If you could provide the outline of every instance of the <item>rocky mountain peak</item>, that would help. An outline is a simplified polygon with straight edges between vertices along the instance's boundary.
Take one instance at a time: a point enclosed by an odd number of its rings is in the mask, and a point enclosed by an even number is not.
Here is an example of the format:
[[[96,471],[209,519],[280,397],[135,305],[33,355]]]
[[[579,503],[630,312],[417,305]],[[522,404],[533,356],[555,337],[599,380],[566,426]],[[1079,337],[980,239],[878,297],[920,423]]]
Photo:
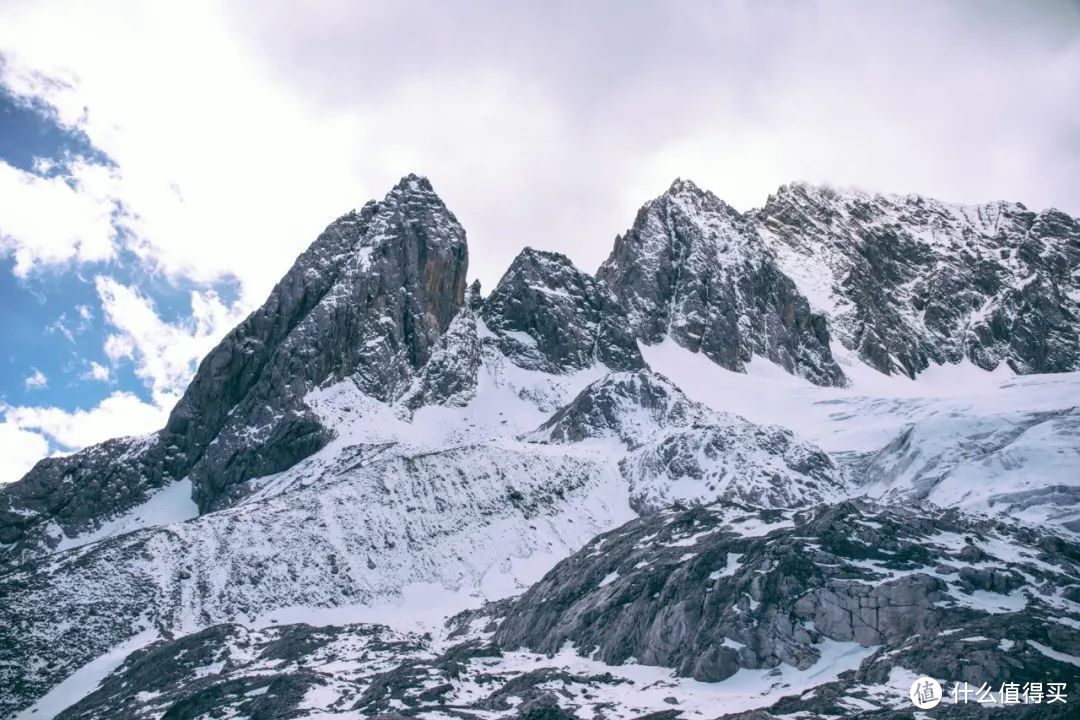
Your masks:
[[[304,406],[303,395],[318,385],[351,376],[365,393],[390,401],[409,387],[413,374],[427,362],[436,343],[464,304],[468,257],[465,231],[425,179],[411,174],[402,179],[380,203],[368,203],[355,217],[332,224],[298,260],[265,303],[209,354],[166,426],[166,432],[190,438],[193,431],[207,439],[205,454],[198,453],[190,470],[201,505],[213,505],[226,487],[289,467],[324,444],[329,434]],[[263,446],[252,449],[250,436],[265,438]],[[236,368],[231,374],[214,372],[215,365]]]
[[[667,191],[653,201],[661,203],[676,202],[680,204],[686,212],[693,214],[701,212],[719,213],[729,217],[736,222],[741,216],[735,209],[709,190],[701,187],[689,179],[676,178],[669,187]]]
[[[655,344],[668,337],[689,350],[702,353],[729,370],[742,371],[755,354],[764,356],[788,370],[819,384],[842,385],[845,377],[831,356],[826,318],[811,312],[807,300],[777,266],[771,251],[761,240],[752,222],[720,199],[689,181],[676,180],[667,192],[642,207],[631,229],[617,238],[612,253],[601,266],[596,277],[627,310],[631,331],[647,344]]]
[[[711,192],[698,186],[692,179],[684,179],[678,176],[672,182],[668,189],[659,199],[667,197],[701,197],[710,196],[715,197]]]
[[[628,446],[637,447],[648,441],[658,432],[666,428],[699,424],[710,418],[711,413],[699,404],[690,400],[668,380],[648,370],[612,373],[586,387],[569,403],[560,409],[528,438],[533,441],[558,443],[577,442],[588,438],[615,437]]]
[[[424,226],[448,231],[436,235],[431,238],[455,244],[465,244],[465,235],[457,219],[447,207],[430,182],[426,177],[410,174],[402,178],[386,195],[381,203],[370,201],[366,204],[375,210],[375,215],[392,209],[397,211],[397,218],[417,226]],[[377,240],[382,236],[375,234],[372,239]]]
[[[566,276],[577,276],[582,275],[567,256],[561,253],[536,249],[530,246],[525,246],[519,253],[512,262],[500,283],[513,274],[524,273],[531,275],[534,279],[541,280],[553,286],[565,281]],[[552,277],[553,274],[564,278]]]
[[[438,198],[430,181],[427,177],[413,173],[408,173],[399,180],[389,192],[388,197],[403,194],[426,194],[438,199]]]
[[[305,405],[305,394],[323,384],[350,377],[366,393],[389,402],[409,389],[414,374],[426,364],[439,340],[464,305],[468,255],[465,231],[425,178],[409,174],[383,198],[338,218],[301,254],[264,303],[233,330],[206,357],[161,432],[140,440],[116,441],[39,464],[23,480],[8,487],[0,499],[0,533],[15,558],[56,541],[50,523],[74,534],[139,503],[156,489],[186,476],[191,480],[194,498],[203,512],[221,506],[246,493],[246,481],[286,469],[324,446],[333,435]]]
[[[632,335],[628,333],[622,318],[624,313],[608,292],[562,254],[526,248],[520,252],[483,305],[482,318],[500,351],[521,367],[558,373],[583,369],[599,362],[614,370],[630,370],[640,368],[644,364]]]
[[[972,205],[944,202],[917,195],[885,195],[798,184],[781,187],[753,217],[765,242],[776,255],[783,270],[830,320],[841,343],[879,371],[914,376],[932,364],[955,363],[966,358],[988,371],[1005,362],[1016,372],[1056,372],[1080,368],[1077,293],[1080,282],[1080,223],[1055,209],[1035,214],[1019,203],[995,202]]]
[[[1029,221],[1035,216],[1020,202],[996,201],[973,204],[947,202],[915,193],[903,194],[873,193],[851,187],[844,188],[800,182],[783,185],[768,198],[763,208],[763,217],[770,218],[789,210],[815,213],[818,219],[830,222],[847,214],[853,214],[866,221],[898,222],[902,224],[925,225],[941,230],[958,223],[966,223],[988,235],[994,235],[1001,226],[1014,220]]]

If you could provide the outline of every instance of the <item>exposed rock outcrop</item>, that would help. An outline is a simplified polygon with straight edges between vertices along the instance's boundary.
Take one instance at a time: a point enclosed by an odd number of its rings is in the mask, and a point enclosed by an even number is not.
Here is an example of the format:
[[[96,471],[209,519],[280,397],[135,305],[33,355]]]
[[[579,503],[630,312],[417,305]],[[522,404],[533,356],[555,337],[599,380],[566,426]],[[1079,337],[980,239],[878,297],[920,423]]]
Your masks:
[[[642,340],[653,345],[668,336],[691,351],[700,352],[725,368],[741,372],[754,355],[765,356],[788,371],[822,385],[843,385],[846,379],[831,355],[828,324],[824,316],[811,311],[808,301],[779,267],[772,252],[760,238],[753,223],[714,195],[689,181],[677,180],[667,192],[642,207],[631,229],[617,238],[611,255],[598,270],[597,278],[628,311],[631,331]]]
[[[1078,580],[1080,545],[1058,538],[987,521],[972,521],[927,509],[907,511],[848,501],[809,513],[773,511],[736,513],[729,505],[648,515],[601,537],[557,566],[511,606],[494,635],[495,643],[506,650],[522,647],[551,654],[571,642],[579,653],[615,665],[631,662],[672,667],[677,673],[706,681],[720,681],[743,668],[773,668],[781,663],[807,669],[819,660],[823,640],[853,642],[889,655],[890,663],[930,671],[925,655],[938,636],[967,629],[975,622],[994,641],[1008,640],[973,666],[954,667],[956,680],[1007,681],[1001,674],[1014,665],[1006,649],[1026,641],[1052,648],[1045,660],[1052,662],[1054,652],[1072,656],[1080,649],[1079,606],[1057,599]],[[1062,612],[1073,620],[1058,623]],[[956,659],[938,656],[942,664]]]
[[[986,370],[1005,362],[1018,373],[1062,372],[1080,369],[1080,222],[1056,209],[1035,213],[1018,203],[952,204],[916,195],[893,196],[796,184],[781,187],[752,218],[781,260],[781,267],[814,297],[817,310],[827,313],[834,336],[863,360],[883,372],[915,375],[934,363],[954,363],[966,358]]]
[[[644,366],[633,335],[627,330],[623,311],[606,290],[598,285],[593,278],[577,269],[564,255],[527,248],[517,256],[492,293],[484,302],[481,315],[499,350],[521,367],[557,373],[587,368],[599,361],[612,370],[633,370]]]

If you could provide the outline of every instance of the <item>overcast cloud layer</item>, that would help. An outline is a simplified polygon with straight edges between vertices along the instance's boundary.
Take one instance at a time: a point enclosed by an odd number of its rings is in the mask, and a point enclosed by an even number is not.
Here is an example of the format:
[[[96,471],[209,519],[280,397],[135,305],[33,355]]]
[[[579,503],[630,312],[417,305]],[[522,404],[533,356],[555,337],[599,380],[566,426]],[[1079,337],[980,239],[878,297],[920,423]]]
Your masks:
[[[970,202],[1006,199],[1080,214],[1080,8],[1076,2],[391,2],[284,2],[88,3],[8,0],[0,8],[1,82],[11,93],[52,106],[63,125],[80,130],[113,163],[73,162],[66,182],[0,163],[0,254],[14,259],[11,271],[24,280],[45,273],[79,272],[81,266],[135,256],[145,272],[196,284],[188,316],[162,321],[152,295],[105,275],[95,278],[103,355],[80,366],[87,383],[109,381],[128,362],[140,386],[117,386],[97,408],[51,407],[60,417],[0,397],[0,438],[22,436],[34,453],[84,445],[80,421],[106,430],[152,430],[186,381],[198,358],[244,312],[258,304],[295,257],[333,217],[380,196],[407,171],[426,174],[469,232],[472,273],[488,291],[523,245],[565,252],[582,268],[593,272],[644,201],[662,192],[675,176],[690,177],[742,210],[761,205],[776,187],[793,179]],[[227,276],[239,281],[239,296],[227,308],[209,288]],[[12,382],[24,387],[35,371],[27,359]]]

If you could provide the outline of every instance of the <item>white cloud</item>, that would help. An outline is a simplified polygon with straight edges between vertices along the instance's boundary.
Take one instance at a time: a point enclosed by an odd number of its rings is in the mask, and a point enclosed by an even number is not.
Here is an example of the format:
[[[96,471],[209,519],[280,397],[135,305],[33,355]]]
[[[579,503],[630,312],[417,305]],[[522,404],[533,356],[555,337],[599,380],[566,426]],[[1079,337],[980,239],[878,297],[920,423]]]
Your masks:
[[[114,253],[113,239],[115,232],[110,220],[114,207],[112,200],[101,185],[109,183],[99,177],[108,169],[84,163],[75,163],[72,167],[74,188],[59,177],[43,178],[20,170],[0,160],[0,254],[13,253],[15,261],[15,275],[25,277],[36,266],[74,261],[83,262],[110,259]]]
[[[48,443],[40,434],[22,429],[14,421],[6,420],[0,423],[0,445],[4,450],[0,455],[0,485],[20,479],[34,464],[48,453]]]
[[[76,336],[81,335],[90,328],[90,321],[93,317],[93,313],[89,307],[85,305],[77,305],[74,310],[79,320],[73,323],[69,318],[67,312],[62,313],[57,320],[46,328],[46,332],[51,333],[59,333],[65,337],[69,342],[76,343]]]
[[[107,356],[114,364],[119,361],[125,359],[133,359],[135,351],[135,343],[131,336],[123,334],[115,334],[107,336],[104,345],[104,350]]]
[[[132,361],[137,375],[151,391],[152,401],[146,402],[130,392],[115,391],[90,410],[47,407],[0,405],[5,420],[0,426],[0,439],[17,438],[25,441],[18,452],[0,462],[0,482],[10,482],[22,476],[32,463],[46,454],[50,443],[64,452],[75,451],[113,437],[142,434],[163,427],[169,412],[190,380],[202,358],[240,318],[238,308],[228,309],[212,291],[191,293],[191,314],[175,324],[163,321],[151,301],[136,290],[105,276],[95,278],[105,320],[113,330],[105,342],[105,351],[111,362]],[[114,376],[108,367],[92,361],[87,372],[80,377],[84,380],[109,381]],[[47,381],[41,372],[36,369],[26,381],[27,387],[44,387]]]
[[[384,145],[409,150],[466,223],[477,271],[488,285],[506,266],[502,260],[524,244],[561,250],[590,270],[610,252],[613,236],[631,223],[637,208],[679,176],[693,178],[743,210],[759,205],[782,183],[805,180],[894,192],[919,192],[961,202],[1016,198],[1036,208],[1055,205],[1080,214],[1075,188],[1080,184],[1080,118],[1073,99],[1080,94],[1080,10],[1075,3],[727,2],[633,3],[604,1],[574,4],[461,2],[446,6],[405,1],[389,7],[315,1],[300,18],[283,3],[246,2],[234,14],[238,33],[254,38],[265,62],[302,93],[303,99],[337,113],[356,109],[366,119],[393,119],[378,136],[392,138]],[[457,101],[493,105],[511,143],[506,149],[471,134],[477,124],[438,92],[452,86]],[[427,80],[432,87],[393,109],[404,88]],[[365,176],[382,167],[379,150],[367,148],[362,160]],[[512,90],[501,95],[481,81],[495,70]],[[549,132],[535,132],[532,117],[553,118]],[[497,147],[502,163],[487,166],[487,148]]]
[[[134,289],[106,276],[98,276],[95,281],[105,319],[112,330],[105,342],[105,351],[111,362],[133,361],[136,374],[150,390],[155,404],[163,410],[171,409],[193,375],[199,361],[242,317],[242,311],[237,305],[230,309],[224,305],[213,291],[190,293],[191,313],[177,324],[163,321],[157,312],[152,301]]]
[[[1080,92],[1080,15],[1071,4],[873,3],[585,3],[553,8],[547,3],[362,4],[321,1],[304,6],[260,2],[118,3],[107,16],[85,2],[8,2],[0,12],[0,46],[10,55],[6,81],[18,92],[44,98],[117,162],[119,172],[91,187],[121,199],[135,250],[156,267],[204,281],[231,272],[242,280],[245,307],[252,307],[331,218],[375,196],[408,171],[427,173],[469,230],[474,270],[488,288],[525,244],[568,252],[585,269],[595,268],[643,201],[663,190],[674,176],[692,177],[743,209],[759,204],[783,182],[807,180],[964,200],[1017,199],[1037,208],[1056,204],[1076,213],[1080,126],[1073,100]]]
[[[12,426],[23,433],[30,433],[46,438],[67,451],[76,450],[115,437],[141,434],[163,426],[168,413],[161,408],[143,401],[133,394],[124,392],[114,392],[90,410],[79,409],[70,411],[55,407],[0,406],[6,418],[5,426]],[[42,450],[39,454],[39,458],[46,453]],[[41,451],[41,445],[37,444],[36,449]]]
[[[24,379],[24,387],[29,390],[46,388],[48,385],[47,377],[39,370],[35,368],[32,368],[33,372],[29,376]]]
[[[46,328],[46,332],[51,333],[59,333],[65,337],[70,342],[75,343],[75,332],[68,326],[66,314],[61,314],[61,316],[52,324]]]
[[[108,382],[111,378],[111,374],[110,369],[92,360],[89,368],[84,374],[80,375],[80,379],[87,380],[92,380],[102,382]]]
[[[120,3],[106,19],[97,11],[77,2],[5,4],[0,13],[0,49],[9,55],[5,79],[15,92],[44,99],[57,108],[60,119],[79,128],[118,165],[114,183],[94,186],[120,200],[129,213],[120,220],[132,248],[152,266],[202,282],[233,273],[242,280],[248,309],[261,300],[291,262],[331,220],[386,187],[364,187],[355,168],[357,125],[355,118],[314,111],[254,62],[243,41],[231,32],[218,4],[195,2],[174,8],[137,2]],[[35,70],[64,81],[47,82]],[[192,38],[198,38],[198,52],[192,52]]]

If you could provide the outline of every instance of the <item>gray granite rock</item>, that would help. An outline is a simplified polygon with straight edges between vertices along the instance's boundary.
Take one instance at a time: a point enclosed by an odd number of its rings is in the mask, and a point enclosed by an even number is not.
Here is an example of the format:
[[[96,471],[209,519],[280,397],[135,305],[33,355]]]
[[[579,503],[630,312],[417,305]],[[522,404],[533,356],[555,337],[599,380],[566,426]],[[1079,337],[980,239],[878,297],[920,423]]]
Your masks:
[[[638,447],[649,440],[659,428],[686,426],[705,423],[714,413],[698,403],[691,401],[667,379],[648,370],[612,373],[586,387],[569,403],[553,414],[530,438],[538,441],[564,443],[578,442],[585,439],[611,436],[617,438],[629,447]]]
[[[468,257],[464,231],[424,178],[410,176],[402,180],[381,203],[369,202],[361,211],[344,216],[331,225],[302,256],[272,292],[269,300],[231,333],[207,357],[163,430],[166,436],[181,437],[194,448],[188,455],[195,498],[204,511],[219,505],[231,487],[251,478],[283,470],[322,446],[330,436],[303,403],[304,393],[321,384],[351,376],[371,396],[390,401],[407,388],[414,373],[426,363],[440,338],[463,305]]]
[[[631,229],[616,238],[613,251],[598,271],[597,278],[627,310],[631,331],[650,345],[669,337],[692,352],[700,352],[727,369],[742,371],[755,354],[766,357],[790,372],[822,385],[844,385],[845,377],[831,355],[828,324],[825,316],[812,312],[807,300],[779,267],[772,252],[761,239],[753,222],[712,194],[687,181],[677,180],[666,193],[642,206]]]
[[[499,350],[521,367],[549,372],[562,373],[589,367],[599,361],[612,370],[634,370],[644,366],[633,335],[628,331],[623,310],[606,290],[597,284],[592,277],[578,270],[565,255],[526,248],[517,256],[492,293],[484,302],[481,315]]]
[[[579,653],[615,665],[633,661],[674,668],[678,674],[705,681],[721,681],[743,668],[771,668],[783,663],[805,670],[818,662],[823,639],[874,647],[895,666],[933,669],[925,656],[940,635],[965,631],[976,622],[987,637],[1016,644],[1029,640],[1070,656],[1080,643],[1080,631],[1058,622],[1063,606],[1052,598],[1076,581],[1080,549],[1075,542],[999,523],[967,520],[926,507],[911,511],[849,501],[794,515],[777,510],[739,517],[728,505],[651,514],[602,536],[554,569],[505,610],[493,640],[506,651],[521,647],[552,654],[570,642]],[[986,671],[1009,667],[1007,642],[978,661]],[[1006,553],[971,560],[967,547],[1005,548],[1006,542],[1016,545]],[[961,565],[959,574],[942,578],[932,568],[943,561]],[[940,662],[966,662],[967,653],[937,654]],[[747,523],[777,528],[761,537]],[[1020,608],[1015,591],[1023,584],[1026,588]],[[995,563],[993,570],[968,563]]]
[[[1018,373],[1064,372],[1080,368],[1080,222],[1057,210],[1032,212],[1019,203],[951,204],[916,195],[887,196],[799,184],[782,186],[759,211],[750,214],[768,243],[779,253],[785,270],[814,280],[836,338],[881,372],[915,375],[934,363],[956,363],[965,357],[986,370],[1005,363]]]
[[[404,406],[414,410],[422,406],[433,405],[463,406],[475,397],[482,356],[475,311],[472,306],[479,293],[478,283],[467,294],[465,304],[444,335],[439,338],[428,361],[419,372],[409,389],[399,400]]]

